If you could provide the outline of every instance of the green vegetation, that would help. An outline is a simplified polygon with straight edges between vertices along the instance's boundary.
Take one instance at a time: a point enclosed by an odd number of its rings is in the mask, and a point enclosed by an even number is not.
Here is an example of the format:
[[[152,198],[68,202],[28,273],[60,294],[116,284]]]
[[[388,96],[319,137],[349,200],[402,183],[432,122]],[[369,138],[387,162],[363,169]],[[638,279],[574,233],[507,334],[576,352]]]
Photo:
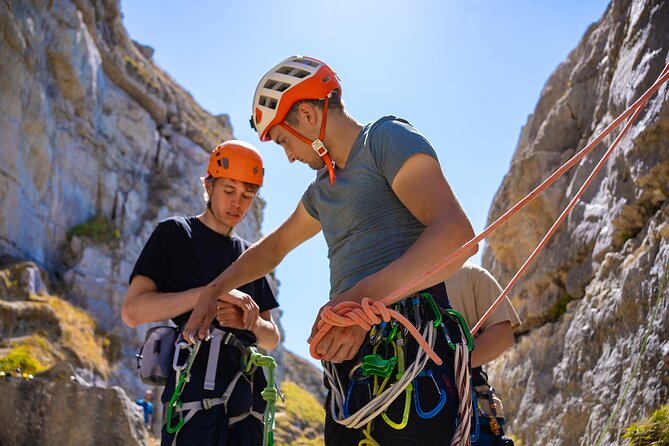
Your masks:
[[[283,444],[289,446],[320,446],[324,445],[323,435],[325,415],[323,407],[314,396],[293,382],[286,381],[282,383],[282,390],[286,396],[284,404],[279,403],[278,408],[283,411],[277,414],[275,438],[277,444]]]
[[[30,301],[47,303],[53,310],[57,316],[62,333],[59,342],[63,349],[72,354],[81,365],[87,368],[98,371],[103,377],[107,377],[109,373],[109,364],[105,354],[104,345],[104,340],[96,336],[96,324],[90,315],[66,301],[54,296],[47,296],[30,295]]]
[[[85,222],[70,229],[67,234],[68,240],[75,236],[90,238],[93,242],[98,243],[120,238],[120,230],[112,225],[106,218],[100,215],[95,215]]]
[[[631,446],[669,446],[669,405],[664,405],[651,414],[649,418],[638,423],[633,423],[627,428],[623,438],[629,441]]]
[[[54,349],[47,339],[39,335],[34,335],[12,345],[9,353],[6,357],[0,358],[0,371],[13,371],[19,367],[23,373],[35,374],[44,371],[60,359],[60,356],[54,352]]]
[[[568,303],[574,299],[569,295],[567,294],[557,300],[553,306],[549,310],[548,314],[548,318],[549,322],[555,322],[567,311],[567,307]]]

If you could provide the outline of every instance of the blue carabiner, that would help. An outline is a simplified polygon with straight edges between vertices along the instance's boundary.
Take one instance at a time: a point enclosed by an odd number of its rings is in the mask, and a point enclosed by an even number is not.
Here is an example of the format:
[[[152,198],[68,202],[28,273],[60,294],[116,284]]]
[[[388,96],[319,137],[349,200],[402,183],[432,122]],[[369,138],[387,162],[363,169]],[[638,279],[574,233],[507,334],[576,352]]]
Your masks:
[[[428,370],[420,373],[413,381],[414,389],[415,389],[413,397],[416,411],[419,416],[424,419],[430,419],[440,412],[445,404],[447,399],[446,392],[442,389],[439,386],[436,382],[433,375],[432,369],[428,369]],[[430,411],[424,412],[420,404],[418,386],[418,378],[422,376],[426,376],[432,379],[433,382],[439,391],[440,395],[440,399],[437,405],[432,409]]]
[[[350,415],[349,409],[349,405],[353,391],[354,386],[357,384],[363,384],[369,385],[369,378],[365,378],[364,380],[358,381],[351,380],[349,385],[343,407],[343,414],[344,418],[348,418]]]
[[[472,387],[472,401],[474,416],[474,420],[473,422],[475,426],[474,434],[471,435],[471,442],[474,443],[478,440],[480,432],[480,426],[478,408],[478,401],[476,395],[476,391]]]

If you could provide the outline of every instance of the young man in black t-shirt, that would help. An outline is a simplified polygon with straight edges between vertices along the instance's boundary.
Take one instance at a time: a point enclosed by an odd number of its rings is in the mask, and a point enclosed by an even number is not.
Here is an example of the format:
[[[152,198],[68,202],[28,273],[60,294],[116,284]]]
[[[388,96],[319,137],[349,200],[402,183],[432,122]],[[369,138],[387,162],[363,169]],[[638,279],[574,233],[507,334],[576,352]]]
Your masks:
[[[203,180],[207,205],[205,211],[197,216],[169,218],[159,223],[140,254],[130,278],[130,284],[122,309],[123,320],[132,327],[142,324],[170,319],[180,328],[185,324],[202,288],[235,261],[250,244],[232,233],[232,228],[243,219],[264,180],[262,160],[256,148],[242,141],[229,141],[218,146],[211,156],[206,176]],[[260,395],[266,384],[262,369],[234,380],[243,365],[240,350],[224,343],[220,347],[213,381],[209,375],[211,342],[203,342],[191,369],[191,378],[184,388],[179,401],[186,403],[222,397],[231,386],[232,391],[226,402],[206,410],[199,410],[181,427],[176,436],[162,429],[162,445],[258,445],[262,443],[263,427],[259,416],[264,410],[265,404]],[[279,306],[266,278],[261,278],[225,294],[218,302],[218,311],[212,327],[231,332],[245,345],[256,344],[270,351],[279,343],[279,333],[269,310]],[[169,401],[176,385],[176,373],[174,369],[162,395],[163,404]],[[242,306],[257,316],[245,322],[242,318]]]

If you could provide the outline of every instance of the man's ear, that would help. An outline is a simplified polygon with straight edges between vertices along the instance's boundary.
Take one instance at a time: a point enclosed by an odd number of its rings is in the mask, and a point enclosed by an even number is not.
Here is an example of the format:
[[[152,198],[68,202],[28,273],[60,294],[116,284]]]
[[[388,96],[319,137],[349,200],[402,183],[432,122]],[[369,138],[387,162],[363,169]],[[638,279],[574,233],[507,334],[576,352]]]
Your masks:
[[[303,118],[305,123],[312,126],[316,123],[317,117],[316,108],[311,104],[307,102],[302,102],[304,103],[299,104],[298,109],[299,115]]]

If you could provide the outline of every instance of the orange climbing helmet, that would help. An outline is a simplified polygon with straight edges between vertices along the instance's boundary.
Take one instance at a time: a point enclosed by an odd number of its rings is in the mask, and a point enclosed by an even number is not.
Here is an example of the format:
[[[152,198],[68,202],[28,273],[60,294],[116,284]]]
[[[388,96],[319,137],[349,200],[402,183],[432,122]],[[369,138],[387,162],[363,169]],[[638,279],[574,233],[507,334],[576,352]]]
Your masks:
[[[208,165],[206,178],[227,178],[245,182],[262,186],[263,182],[264,170],[262,158],[260,152],[252,144],[238,140],[229,140],[217,146],[212,153]]]
[[[258,132],[261,141],[269,141],[268,131],[274,126],[283,122],[291,107],[298,101],[314,99],[319,100],[327,98],[336,89],[341,96],[341,85],[335,72],[323,62],[314,58],[306,56],[293,55],[272,68],[260,81],[256,89],[254,97],[251,121],[251,126]]]

